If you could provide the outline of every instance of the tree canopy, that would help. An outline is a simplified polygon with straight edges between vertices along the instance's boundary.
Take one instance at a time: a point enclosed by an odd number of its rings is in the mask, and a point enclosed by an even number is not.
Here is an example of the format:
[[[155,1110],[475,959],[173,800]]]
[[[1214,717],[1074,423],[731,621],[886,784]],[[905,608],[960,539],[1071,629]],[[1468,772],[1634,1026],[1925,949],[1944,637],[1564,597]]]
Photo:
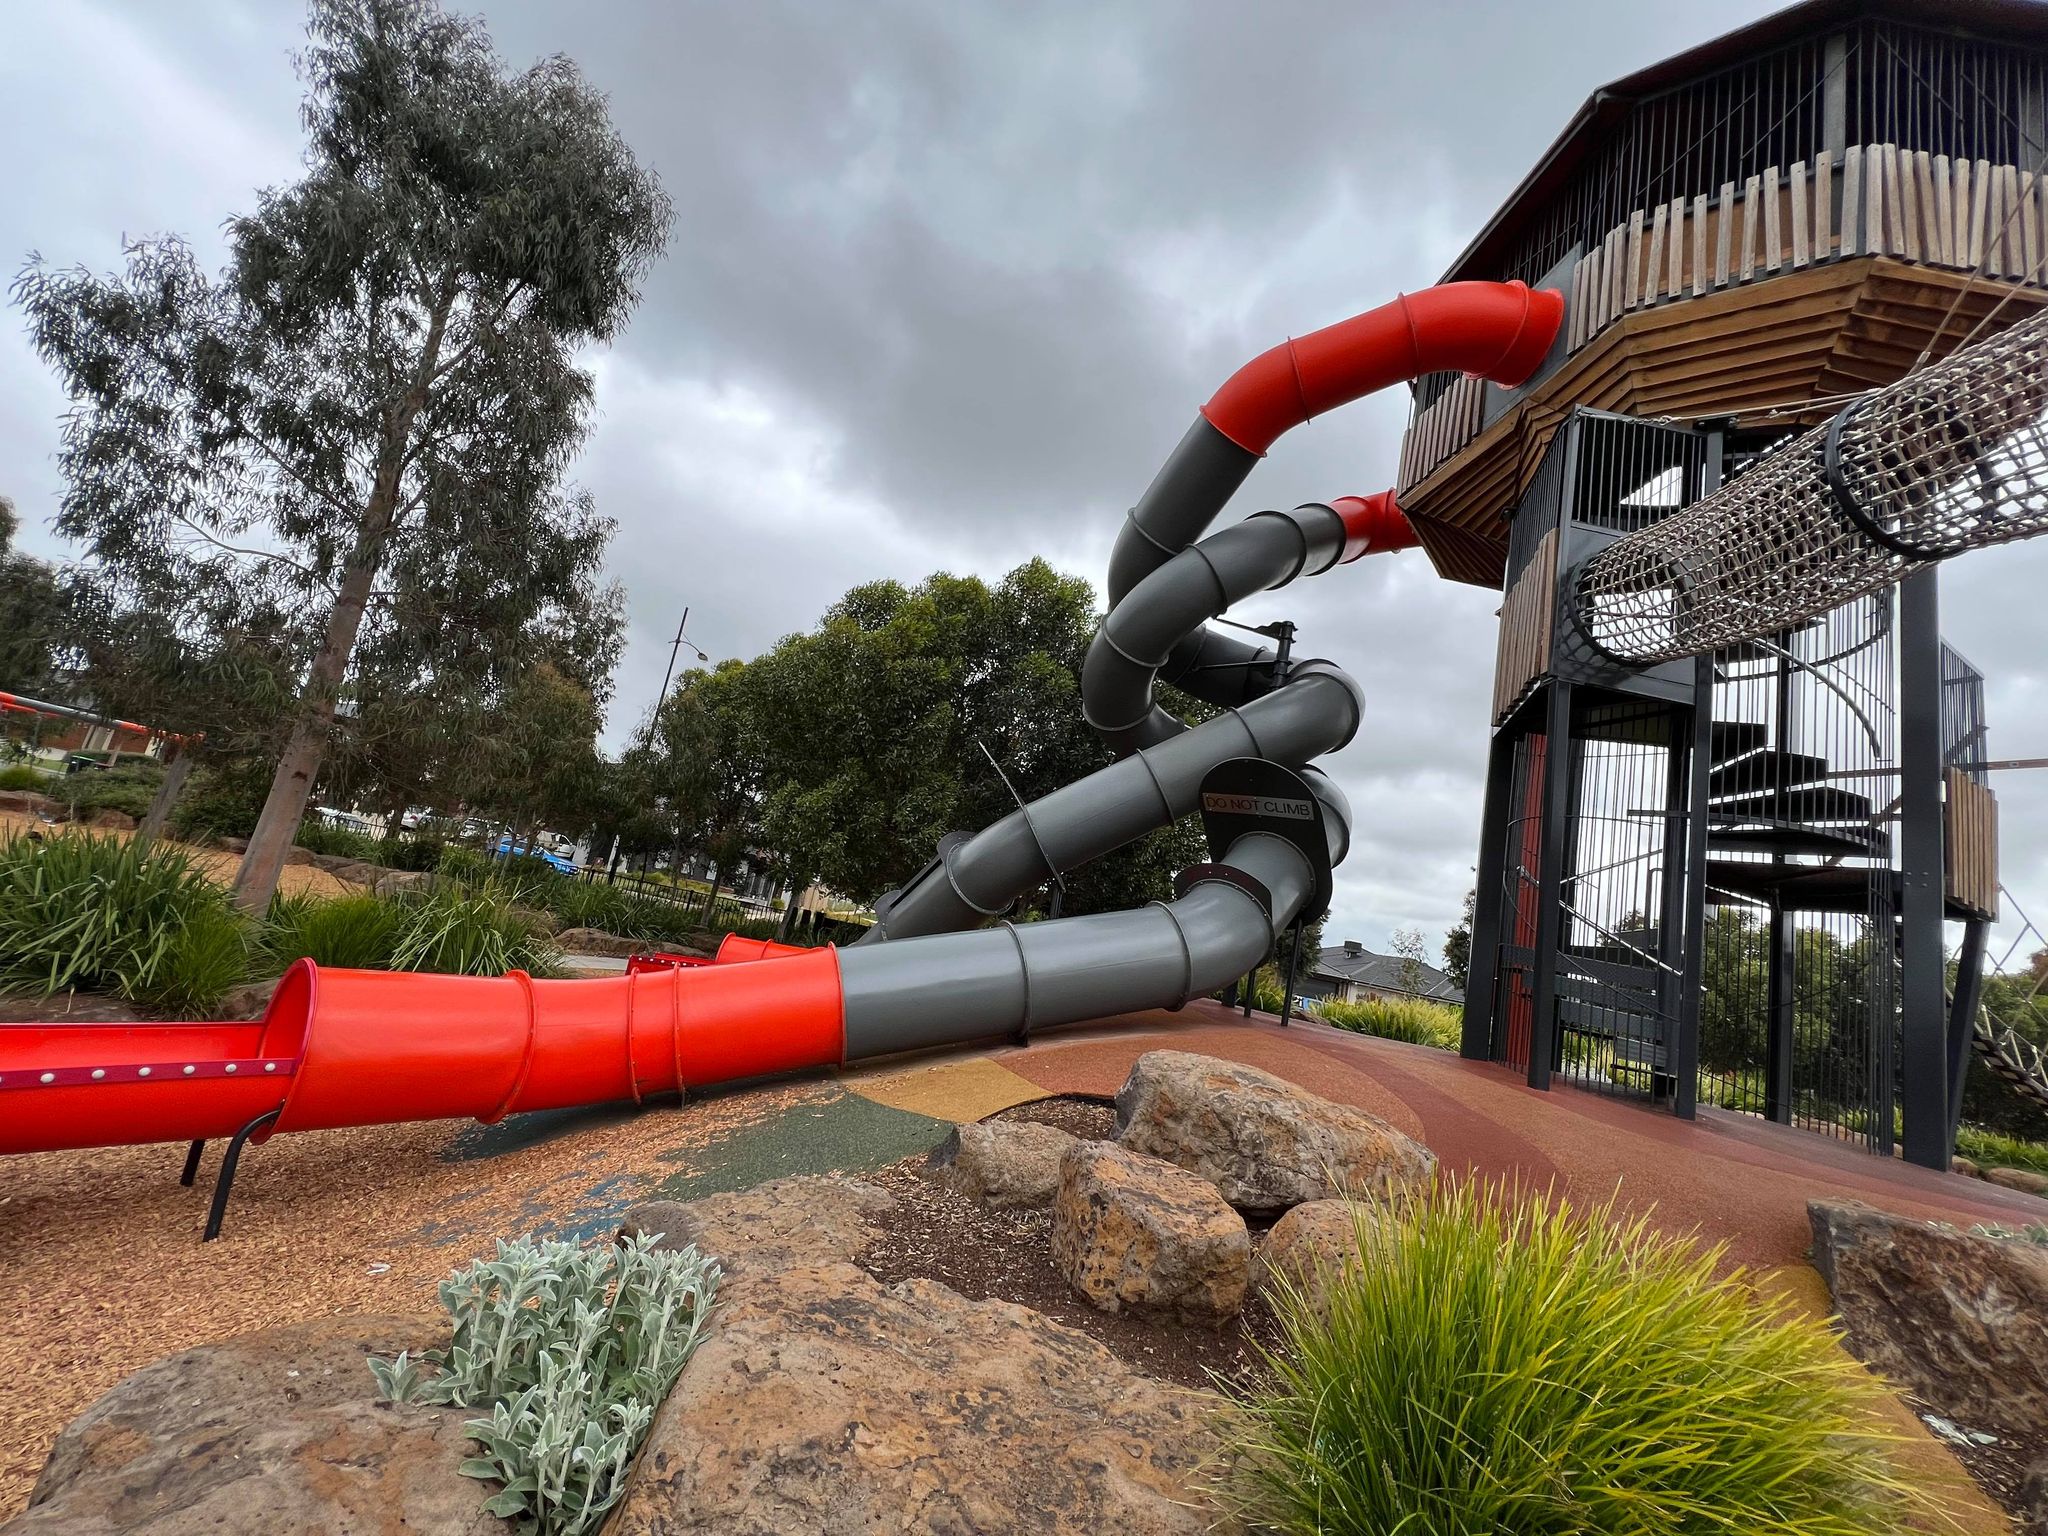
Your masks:
[[[299,69],[305,83],[306,171],[299,181],[259,192],[254,213],[230,219],[228,266],[216,281],[176,239],[131,244],[124,270],[108,276],[31,262],[14,285],[39,353],[59,372],[72,399],[60,460],[67,484],[57,522],[127,598],[155,611],[263,568],[314,616],[315,639],[298,685],[270,794],[236,885],[245,907],[266,904],[326,748],[360,641],[446,637],[436,661],[504,687],[542,659],[522,644],[618,626],[597,573],[611,525],[561,479],[582,438],[593,387],[575,352],[618,333],[669,230],[668,199],[611,126],[604,101],[562,57],[508,71],[479,21],[447,15],[426,0],[314,0]]]

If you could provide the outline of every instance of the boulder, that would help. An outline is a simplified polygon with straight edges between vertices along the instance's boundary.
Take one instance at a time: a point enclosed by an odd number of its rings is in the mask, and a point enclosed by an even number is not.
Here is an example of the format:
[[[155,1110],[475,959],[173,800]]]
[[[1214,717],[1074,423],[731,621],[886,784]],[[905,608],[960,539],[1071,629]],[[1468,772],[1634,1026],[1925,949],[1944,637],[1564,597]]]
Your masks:
[[[1278,1211],[1308,1201],[1351,1195],[1389,1197],[1424,1191],[1433,1178],[1437,1161],[1429,1149],[1368,1112],[1331,1103],[1258,1068],[1184,1052],[1154,1051],[1140,1057],[1116,1097],[1120,1143],[1130,1149],[1173,1162],[1213,1182],[1231,1204],[1247,1211]]]
[[[565,954],[584,954],[623,958],[662,947],[652,942],[627,938],[594,928],[566,928],[554,937],[557,945]]]
[[[511,915],[521,921],[533,932],[552,936],[561,931],[562,924],[554,915],[546,910],[522,905],[513,905],[510,909]]]
[[[2048,1458],[2043,1458],[2032,1463],[2024,1475],[2017,1494],[2017,1511],[2022,1522],[2021,1529],[2027,1536],[2048,1536]]]
[[[993,1209],[1039,1209],[1051,1206],[1058,1192],[1062,1156],[1077,1140],[1072,1134],[1052,1126],[1025,1121],[961,1124],[930,1156],[928,1168],[935,1181]]]
[[[342,860],[327,871],[337,879],[373,890],[387,872],[383,866],[361,860]]]
[[[1991,1167],[1983,1170],[1982,1177],[1988,1182],[2013,1190],[2038,1196],[2048,1197],[2048,1175],[2028,1169],[2009,1167]]]
[[[232,988],[224,995],[217,1011],[220,1018],[226,1020],[252,1020],[262,1018],[281,977],[248,982]]]
[[[857,1258],[876,1234],[871,1222],[895,1210],[897,1201],[884,1191],[859,1180],[831,1175],[800,1175],[777,1180],[742,1191],[712,1195],[692,1202],[657,1200],[634,1205],[623,1214],[619,1237],[658,1233],[657,1248],[671,1250],[693,1245],[740,1278],[793,1264],[843,1261]]]
[[[1983,1236],[1928,1222],[1892,1216],[1859,1204],[1813,1201],[1807,1206],[1813,1235],[1813,1262],[1827,1283],[1851,1349],[1866,1363],[1918,1395],[1937,1411],[1991,1433],[2031,1438],[2048,1419],[2048,1247]]]
[[[91,812],[83,820],[83,825],[94,830],[125,832],[133,832],[139,824],[134,816],[114,808],[102,808]]]
[[[481,1511],[494,1486],[459,1474],[467,1450],[464,1410],[379,1403],[366,1358],[446,1343],[445,1320],[386,1317],[329,1317],[236,1337],[174,1355],[128,1377],[60,1433],[23,1514],[0,1528],[6,1536],[271,1536],[277,1532],[430,1532],[445,1536],[509,1536],[511,1526]]]
[[[294,844],[287,849],[283,861],[283,867],[304,866],[315,866],[319,856],[304,848]]]
[[[1982,1172],[1977,1164],[1971,1160],[1960,1155],[1952,1157],[1951,1172],[1961,1176],[1970,1177],[1983,1177]]]
[[[236,836],[221,836],[214,839],[214,846],[225,852],[237,855],[245,854],[249,843],[249,838]]]
[[[67,816],[68,810],[61,802],[34,791],[26,790],[0,790],[0,812],[10,812],[27,816],[61,820]]]
[[[1077,1141],[1061,1158],[1059,1187],[1052,1214],[1051,1245],[1055,1265],[1086,1301],[1101,1311],[1168,1315],[1190,1322],[1215,1323],[1237,1314],[1250,1280],[1250,1239],[1243,1220],[1208,1181],[1173,1164],[1110,1143]]]
[[[386,870],[379,872],[372,887],[375,894],[381,897],[393,897],[428,885],[433,877],[429,872]]]
[[[1268,1232],[1258,1248],[1255,1281],[1261,1291],[1271,1293],[1284,1284],[1296,1290],[1319,1315],[1327,1312],[1329,1281],[1344,1267],[1360,1260],[1360,1224],[1373,1221],[1372,1208],[1360,1202],[1333,1199],[1305,1202],[1290,1209]]]
[[[890,1532],[1190,1535],[1227,1530],[1198,1498],[1199,1477],[1217,1448],[1210,1425],[1218,1399],[1161,1384],[1125,1366],[1097,1343],[1020,1305],[967,1299],[935,1281],[911,1280],[885,1287],[851,1264],[831,1263],[785,1269],[722,1293],[709,1333],[654,1421],[605,1536],[670,1536],[691,1531],[758,1536],[797,1531],[842,1536]]]

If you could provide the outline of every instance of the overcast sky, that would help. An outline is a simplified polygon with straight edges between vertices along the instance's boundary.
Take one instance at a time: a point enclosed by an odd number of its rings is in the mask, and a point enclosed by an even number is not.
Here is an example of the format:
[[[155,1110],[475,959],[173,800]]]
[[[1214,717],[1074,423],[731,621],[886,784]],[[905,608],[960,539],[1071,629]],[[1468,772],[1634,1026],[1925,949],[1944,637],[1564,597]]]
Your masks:
[[[1289,3],[1023,4],[624,0],[577,6],[506,1],[482,7],[509,61],[566,52],[611,96],[618,126],[677,202],[676,236],[622,342],[598,358],[597,428],[575,473],[620,525],[611,560],[629,595],[630,637],[610,726],[617,740],[656,693],[679,615],[712,658],[755,655],[859,581],[949,570],[995,576],[1035,553],[1098,583],[1120,518],[1216,383],[1256,351],[1434,280],[1593,88],[1771,9],[1719,0],[1679,8],[1630,0]],[[294,3],[67,4],[13,8],[0,61],[0,143],[9,147],[0,260],[116,265],[123,236],[177,232],[218,263],[220,222],[296,171],[301,144],[291,60],[304,16]],[[1394,927],[1421,927],[1433,946],[1457,914],[1475,853],[1498,594],[1438,581],[1420,552],[1350,566],[1238,615],[1299,619],[1304,648],[1346,664],[1367,689],[1368,725],[1331,766],[1359,812],[1328,933],[1384,948]],[[1990,675],[1995,756],[2048,756],[2041,607],[2048,546],[1975,555],[1943,578],[1946,631]],[[1382,488],[1392,480],[1405,396],[1366,401],[1288,436],[1241,494],[1233,513]],[[0,488],[21,510],[27,549],[53,557],[58,391],[11,313],[0,317]],[[2047,908],[2048,774],[2002,776],[2006,877],[2029,906]]]

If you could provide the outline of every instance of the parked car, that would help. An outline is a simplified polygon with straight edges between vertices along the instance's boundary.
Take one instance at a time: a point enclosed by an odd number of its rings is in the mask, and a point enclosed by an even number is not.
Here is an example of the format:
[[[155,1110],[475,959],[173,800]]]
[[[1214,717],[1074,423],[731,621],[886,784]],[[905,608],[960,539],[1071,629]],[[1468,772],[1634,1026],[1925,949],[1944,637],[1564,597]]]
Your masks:
[[[575,874],[576,868],[573,862],[535,843],[517,841],[508,834],[499,838],[488,850],[493,857],[523,856],[542,860],[558,871],[567,874]]]

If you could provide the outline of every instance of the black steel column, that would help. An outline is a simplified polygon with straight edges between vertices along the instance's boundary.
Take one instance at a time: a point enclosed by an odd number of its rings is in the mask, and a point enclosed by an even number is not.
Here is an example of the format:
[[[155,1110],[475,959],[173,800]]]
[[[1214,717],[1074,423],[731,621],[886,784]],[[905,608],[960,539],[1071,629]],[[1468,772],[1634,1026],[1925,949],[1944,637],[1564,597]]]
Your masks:
[[[1495,1059],[1496,991],[1510,805],[1516,742],[1513,733],[1496,731],[1490,745],[1484,795],[1460,1054],[1471,1060]]]
[[[1789,1124],[1791,1117],[1795,1052],[1795,935],[1791,916],[1774,893],[1770,907],[1767,941],[1766,1020],[1767,1032],[1766,1115],[1770,1120]],[[1777,660],[1773,728],[1771,797],[1774,823],[1787,825],[1785,789],[1793,695],[1789,657],[1781,654]],[[1786,861],[1781,849],[1771,855],[1773,870],[1782,870]],[[1790,633],[1777,636],[1778,644],[1788,649],[1796,640]]]
[[[1903,1120],[1902,1150],[1908,1162],[1946,1170],[1950,1160],[1947,1018],[1943,934],[1944,904],[1940,706],[1941,676],[1937,571],[1932,566],[1907,576],[1899,585],[1901,777],[1899,834],[1902,867],[1899,1101]]]
[[[1982,992],[1984,952],[1990,923],[1982,919],[1972,919],[1965,924],[1950,1009],[1947,1059],[1949,1100],[1947,1143],[1952,1156],[1971,1055],[1971,1041]]]
[[[1682,1118],[1694,1117],[1697,1097],[1700,1004],[1703,958],[1708,779],[1711,769],[1712,663],[1703,657],[1696,662],[1694,706],[1688,711],[1674,711],[1670,752],[1672,769],[1666,803],[1666,884],[1661,955],[1678,972],[1664,977],[1667,1062],[1674,1080],[1673,1110]]]
[[[1548,684],[1540,846],[1538,927],[1533,961],[1531,1038],[1527,1080],[1533,1088],[1548,1089],[1556,1047],[1555,987],[1558,951],[1562,937],[1562,882],[1569,849],[1573,785],[1572,760],[1572,684],[1554,680]]]

